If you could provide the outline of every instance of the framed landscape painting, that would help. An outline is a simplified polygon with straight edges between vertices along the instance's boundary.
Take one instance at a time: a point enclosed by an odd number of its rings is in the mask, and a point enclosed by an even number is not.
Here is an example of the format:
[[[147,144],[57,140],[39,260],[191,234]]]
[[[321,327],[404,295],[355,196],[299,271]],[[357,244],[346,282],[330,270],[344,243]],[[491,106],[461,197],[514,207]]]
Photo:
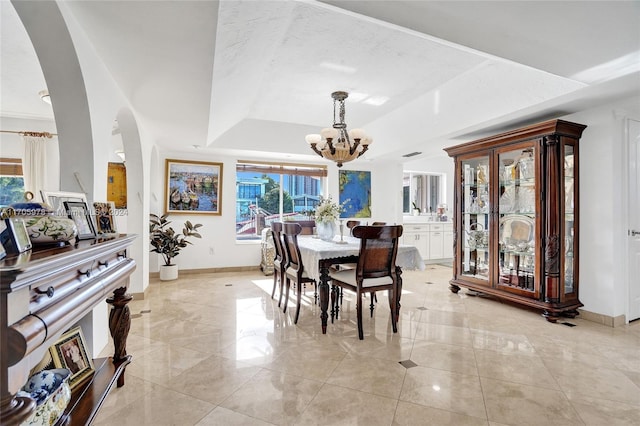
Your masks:
[[[340,205],[344,205],[343,211],[340,215],[341,218],[371,218],[371,171],[357,171],[339,170],[339,201]]]
[[[223,163],[176,160],[167,159],[165,170],[165,212],[175,214],[202,214],[221,215],[222,189],[222,181]]]

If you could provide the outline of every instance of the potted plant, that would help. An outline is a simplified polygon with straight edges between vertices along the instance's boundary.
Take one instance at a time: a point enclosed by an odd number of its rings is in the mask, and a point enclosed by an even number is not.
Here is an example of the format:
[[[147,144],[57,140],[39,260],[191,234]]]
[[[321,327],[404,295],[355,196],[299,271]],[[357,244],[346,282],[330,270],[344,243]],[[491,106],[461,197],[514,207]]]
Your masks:
[[[178,255],[181,249],[192,243],[187,239],[190,237],[201,238],[201,236],[197,231],[203,224],[193,224],[187,220],[181,233],[176,233],[170,225],[172,223],[167,219],[168,213],[161,216],[150,214],[149,225],[150,242],[153,247],[151,251],[162,255],[164,262],[160,269],[160,280],[170,280],[177,279],[178,273],[177,265],[172,263],[172,259]]]

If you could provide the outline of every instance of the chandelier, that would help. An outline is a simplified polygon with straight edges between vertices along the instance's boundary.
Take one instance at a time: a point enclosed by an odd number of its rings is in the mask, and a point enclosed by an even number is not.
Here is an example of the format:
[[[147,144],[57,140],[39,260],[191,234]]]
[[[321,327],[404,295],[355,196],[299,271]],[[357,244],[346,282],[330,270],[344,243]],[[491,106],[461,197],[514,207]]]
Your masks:
[[[347,125],[345,122],[345,100],[348,96],[348,93],[343,91],[336,91],[331,94],[334,101],[334,120],[332,128],[326,128],[321,130],[321,134],[313,134],[307,135],[305,139],[316,153],[322,157],[336,162],[338,167],[342,167],[343,163],[351,161],[359,157],[367,151],[368,147],[372,142],[372,139],[367,136],[362,129],[353,129],[347,132]]]

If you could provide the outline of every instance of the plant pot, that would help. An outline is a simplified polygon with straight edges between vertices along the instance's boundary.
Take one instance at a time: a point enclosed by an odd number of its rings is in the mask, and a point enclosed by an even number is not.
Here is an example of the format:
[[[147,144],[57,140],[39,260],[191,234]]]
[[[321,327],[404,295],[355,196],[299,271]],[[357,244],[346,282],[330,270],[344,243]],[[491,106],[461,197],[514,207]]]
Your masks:
[[[161,265],[160,270],[160,280],[163,281],[167,281],[174,280],[178,278],[178,266],[177,264],[174,264],[170,265]]]

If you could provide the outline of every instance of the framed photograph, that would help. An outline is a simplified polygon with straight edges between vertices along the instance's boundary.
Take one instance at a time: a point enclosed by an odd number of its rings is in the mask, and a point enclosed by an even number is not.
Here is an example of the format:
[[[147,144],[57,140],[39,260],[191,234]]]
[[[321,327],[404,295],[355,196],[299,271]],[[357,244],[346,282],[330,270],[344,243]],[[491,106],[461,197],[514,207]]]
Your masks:
[[[13,254],[21,253],[31,249],[33,247],[23,219],[18,217],[11,217],[1,220],[2,224],[0,227],[0,241],[3,247],[9,252]]]
[[[81,328],[78,326],[64,333],[56,343],[49,348],[54,367],[57,368],[67,368],[72,372],[69,380],[69,384],[72,391],[78,385],[93,374],[94,370],[92,359],[88,354],[86,349],[86,345]]]
[[[176,214],[200,214],[221,215],[223,163],[175,160],[167,159],[165,170],[165,212]]]
[[[67,217],[68,213],[65,211],[64,202],[69,201],[82,202],[87,203],[86,195],[83,193],[69,192],[49,191],[45,190],[41,190],[41,195],[43,202],[49,204],[56,213],[56,215]]]
[[[95,214],[96,230],[98,234],[113,234],[117,232],[114,218],[115,208],[115,202],[94,202],[93,205]]]
[[[78,230],[78,237],[77,235],[78,240],[95,238],[97,236],[92,222],[90,213],[85,202],[67,201],[63,201],[64,208],[67,213],[68,217],[74,221]]]

